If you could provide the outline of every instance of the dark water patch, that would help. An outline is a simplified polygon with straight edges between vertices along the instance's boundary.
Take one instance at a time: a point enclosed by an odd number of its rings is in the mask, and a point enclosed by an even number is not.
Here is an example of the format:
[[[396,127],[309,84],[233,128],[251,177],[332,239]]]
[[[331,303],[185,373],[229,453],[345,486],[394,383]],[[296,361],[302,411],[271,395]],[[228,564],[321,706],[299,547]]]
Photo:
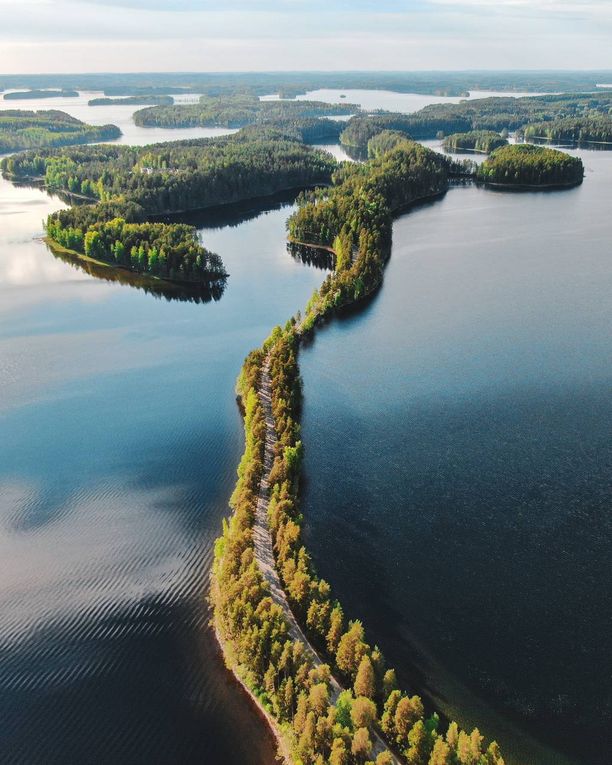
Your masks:
[[[303,353],[305,473],[304,511],[308,526],[308,545],[323,576],[333,583],[350,613],[362,619],[402,678],[453,717],[499,739],[510,763],[605,763],[611,742],[612,668],[608,647],[612,608],[607,582],[612,578],[612,526],[609,519],[611,452],[609,269],[606,244],[611,234],[604,203],[612,171],[606,155],[581,155],[591,174],[582,187],[567,192],[501,195],[474,186],[451,190],[441,201],[403,217],[395,224],[393,254],[378,298],[361,313],[329,324]]]

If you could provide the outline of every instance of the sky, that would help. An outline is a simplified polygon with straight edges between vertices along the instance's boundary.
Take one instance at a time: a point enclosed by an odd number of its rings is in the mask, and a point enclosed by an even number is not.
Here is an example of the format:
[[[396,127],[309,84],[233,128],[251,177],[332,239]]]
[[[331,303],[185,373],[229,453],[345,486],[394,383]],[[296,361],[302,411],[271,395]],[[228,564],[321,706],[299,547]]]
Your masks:
[[[516,69],[612,69],[612,0],[218,0],[0,0],[0,73],[147,71],[347,70]]]

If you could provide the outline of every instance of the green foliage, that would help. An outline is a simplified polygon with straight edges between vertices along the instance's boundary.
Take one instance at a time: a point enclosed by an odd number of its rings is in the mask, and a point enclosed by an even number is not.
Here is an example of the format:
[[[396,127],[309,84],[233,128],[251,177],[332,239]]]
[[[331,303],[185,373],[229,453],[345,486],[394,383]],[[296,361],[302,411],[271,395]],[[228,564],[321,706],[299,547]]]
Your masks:
[[[107,222],[94,223],[84,234],[81,228],[63,227],[58,218],[51,216],[47,224],[47,234],[60,245],[93,258],[131,269],[138,272],[184,282],[199,282],[226,276],[219,256],[205,250],[200,244],[195,229],[184,224],[140,223],[129,223],[121,218],[115,218]]]
[[[444,149],[449,152],[476,152],[489,154],[494,150],[508,144],[507,138],[502,138],[499,133],[493,131],[483,130],[474,130],[466,133],[456,133],[445,138],[443,142]]]
[[[348,146],[365,149],[369,140],[379,133],[387,130],[398,131],[415,139],[432,139],[439,136],[476,131],[489,131],[518,130],[531,123],[540,123],[567,118],[607,118],[612,107],[612,94],[609,90],[596,93],[515,97],[495,97],[462,101],[457,104],[432,104],[413,114],[382,112],[367,115],[359,114],[351,118],[341,136],[342,143]]]
[[[2,166],[4,171],[18,177],[44,176],[47,187],[99,201],[94,205],[78,205],[51,215],[47,223],[47,234],[62,246],[113,264],[174,281],[201,282],[225,276],[221,259],[200,245],[194,228],[183,225],[146,222],[150,216],[211,206],[271,194],[283,189],[310,185],[328,180],[336,164],[330,155],[307,147],[298,139],[266,129],[249,129],[225,139],[191,141],[143,147],[115,146],[110,145],[30,152],[5,159]],[[297,471],[299,467],[299,450],[288,453],[288,469]],[[99,243],[84,250],[86,237],[93,230],[99,235]]]
[[[583,180],[584,170],[581,160],[559,151],[527,144],[518,144],[497,149],[477,170],[477,179],[484,183],[529,187],[538,186],[563,186],[580,184]]]
[[[579,146],[596,143],[607,144],[612,144],[612,116],[603,114],[595,114],[594,116],[574,117],[567,117],[544,122],[532,123],[523,128],[522,133],[526,140],[535,141],[542,141],[558,143],[567,143]]]
[[[107,140],[114,140],[122,134],[119,128],[113,125],[95,126],[89,125],[63,112],[55,110],[37,111],[8,110],[0,112],[0,154],[39,147],[57,147],[72,144],[92,143]],[[3,159],[3,169],[12,173],[11,166],[16,158]]]
[[[177,128],[202,126],[207,127],[241,128],[247,125],[273,122],[279,120],[290,120],[337,115],[348,115],[359,111],[359,106],[347,103],[333,105],[314,101],[261,100],[256,96],[247,94],[234,94],[221,96],[202,96],[198,104],[180,104],[172,106],[157,106],[141,110],[135,113],[134,120],[137,125],[151,127]]]
[[[302,195],[300,207],[287,226],[291,235],[306,242],[332,243],[341,250],[336,260],[336,269],[309,301],[304,317],[275,328],[262,347],[247,357],[237,387],[245,408],[246,446],[231,504],[235,512],[223,532],[223,543],[216,547],[213,594],[215,621],[229,647],[235,670],[257,687],[263,687],[276,719],[285,726],[294,761],[303,765],[361,765],[372,762],[374,730],[381,730],[391,746],[399,745],[411,765],[425,765],[439,737],[437,715],[426,719],[422,699],[397,691],[395,673],[386,667],[381,651],[368,643],[362,623],[353,619],[346,627],[342,607],[333,598],[330,585],[318,576],[303,542],[299,495],[301,381],[297,359],[300,340],[322,317],[374,290],[379,285],[388,251],[393,213],[414,200],[446,189],[450,165],[443,157],[403,138],[389,151],[360,166],[341,166],[334,175],[332,188]],[[288,641],[286,621],[281,625],[255,562],[252,531],[263,468],[266,428],[259,390],[265,358],[270,380],[270,404],[276,435],[272,466],[267,476],[270,494],[268,517],[278,573],[293,613],[327,663],[316,668],[309,666],[305,647],[298,641]],[[356,691],[342,691],[333,703],[330,669]],[[445,742],[455,757],[462,734],[473,748],[473,738],[455,728]],[[389,765],[389,752],[377,755],[377,765]],[[257,619],[262,612],[269,616],[270,625]],[[379,716],[384,694],[388,697]],[[271,642],[271,632],[280,636]]]

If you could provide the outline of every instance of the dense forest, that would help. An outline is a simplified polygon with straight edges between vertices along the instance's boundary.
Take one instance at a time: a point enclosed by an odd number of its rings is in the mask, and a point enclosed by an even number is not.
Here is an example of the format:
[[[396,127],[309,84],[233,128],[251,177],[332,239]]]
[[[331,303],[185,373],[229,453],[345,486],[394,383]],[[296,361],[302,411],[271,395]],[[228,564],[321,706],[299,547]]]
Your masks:
[[[517,98],[499,97],[462,101],[458,104],[431,104],[413,115],[422,119],[436,118],[452,120],[462,118],[469,121],[472,130],[490,130],[498,132],[504,129],[516,130],[532,122],[540,122],[567,117],[580,117],[598,115],[608,115],[612,106],[612,91],[603,91],[598,93],[586,94],[572,94],[532,96]],[[444,133],[451,133],[447,128]]]
[[[46,227],[48,237],[66,249],[83,254],[90,258],[126,268],[139,273],[143,273],[177,282],[205,282],[223,279],[226,275],[220,257],[206,250],[199,242],[196,230],[192,227],[184,224],[144,223],[130,223],[119,217],[103,222],[96,222],[86,228],[72,225],[76,222],[69,211],[60,211],[48,219]]]
[[[201,278],[219,278],[223,270],[220,261],[201,247],[191,227],[150,221],[151,217],[198,209],[270,195],[289,188],[301,188],[328,182],[337,163],[330,155],[307,146],[290,134],[271,128],[248,128],[238,134],[216,139],[203,139],[138,147],[107,145],[33,151],[5,158],[2,162],[2,171],[18,178],[44,178],[47,188],[88,199],[95,204],[79,204],[51,215],[46,223],[49,237],[67,249],[136,271],[178,281],[192,281]]]
[[[442,156],[403,138],[389,152],[359,166],[342,166],[334,175],[333,188],[304,196],[299,210],[289,222],[290,235],[317,244],[334,244],[336,268],[310,300],[304,316],[293,317],[283,329],[277,327],[262,348],[248,355],[237,385],[245,410],[246,446],[231,504],[234,512],[216,545],[212,593],[216,625],[230,666],[255,694],[276,723],[293,761],[302,765],[390,765],[400,759],[414,765],[503,765],[503,758],[495,742],[483,750],[483,738],[477,729],[468,734],[453,723],[443,727],[437,714],[427,714],[420,697],[400,690],[394,669],[387,666],[380,648],[368,644],[362,622],[348,619],[327,582],[318,577],[302,540],[302,517],[299,507],[299,484],[302,447],[299,424],[301,388],[297,358],[300,339],[331,311],[360,299],[380,285],[384,263],[387,258],[393,212],[421,197],[441,193],[448,184],[448,164]],[[275,549],[276,565],[292,609],[312,643],[328,663],[315,666],[302,641],[290,638],[285,613],[273,601],[255,558],[252,528],[264,463],[266,425],[259,390],[265,364],[271,381],[271,406],[277,440],[268,480],[270,487],[268,518]],[[332,672],[346,689],[337,695],[331,683]],[[377,735],[382,736],[388,748],[381,747]]]
[[[5,159],[2,166],[5,171],[19,177],[44,177],[49,188],[65,191],[103,201],[121,200],[141,206],[148,216],[199,209],[268,195],[290,188],[299,188],[328,182],[336,163],[331,155],[304,145],[300,140],[281,130],[269,128],[248,128],[234,135],[211,139],[198,139],[139,147],[104,145],[29,152]]]
[[[494,150],[508,144],[508,139],[493,131],[476,130],[465,133],[455,133],[445,138],[443,142],[443,148],[449,152],[473,152],[489,154]]]
[[[568,117],[545,122],[529,124],[522,130],[522,134],[526,140],[535,141],[540,140],[557,143],[568,143],[577,146],[596,143],[607,144],[612,144],[612,116],[599,115],[590,117]]]
[[[39,99],[61,98],[78,97],[79,93],[75,90],[35,90],[10,92],[3,95],[4,100],[16,100]]]
[[[478,181],[489,184],[525,187],[550,186],[565,186],[576,185],[582,182],[584,174],[582,161],[563,152],[528,144],[519,144],[503,147],[494,151],[484,163],[479,166],[476,177]]]
[[[419,116],[420,112],[413,114],[389,113],[381,112],[365,115],[357,115],[351,118],[341,136],[342,144],[352,147],[365,149],[370,139],[377,134],[385,130],[398,131],[415,140],[434,138],[440,133],[449,132],[466,132],[470,130],[472,124],[465,118],[459,116],[455,118],[440,117],[424,118]]]
[[[341,142],[348,146],[365,149],[370,138],[382,130],[398,130],[415,139],[430,139],[456,133],[479,131],[527,130],[530,123],[539,123],[567,118],[600,119],[606,124],[612,105],[612,94],[609,90],[591,94],[571,94],[514,98],[508,97],[495,97],[465,101],[455,104],[436,104],[430,105],[413,114],[379,112],[366,115],[359,114],[351,118],[341,136]]]
[[[313,101],[285,101],[281,100],[263,101],[256,96],[246,95],[230,95],[219,97],[202,96],[198,104],[182,104],[165,107],[161,106],[144,109],[135,113],[134,118],[135,123],[140,126],[174,128],[195,126],[238,128],[251,124],[281,120],[353,114],[359,110],[359,106],[346,103],[334,105]]]
[[[53,110],[38,111],[6,110],[0,112],[0,153],[4,153],[40,147],[55,147],[117,139],[121,134],[119,128],[113,125],[95,126],[89,125],[61,111]]]
[[[174,101],[173,97],[169,95],[134,95],[136,96],[120,97],[116,98],[110,97],[100,97],[91,99],[87,102],[89,106],[128,105],[172,105]]]

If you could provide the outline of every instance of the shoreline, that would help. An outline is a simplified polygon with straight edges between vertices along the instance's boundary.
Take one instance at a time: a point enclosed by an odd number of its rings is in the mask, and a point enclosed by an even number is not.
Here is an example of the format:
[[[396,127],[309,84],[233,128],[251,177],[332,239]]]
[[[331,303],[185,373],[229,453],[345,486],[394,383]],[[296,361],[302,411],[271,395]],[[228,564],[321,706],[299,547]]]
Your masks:
[[[256,713],[267,725],[268,729],[276,744],[276,760],[284,765],[293,765],[289,747],[282,731],[274,718],[265,708],[259,699],[236,670],[231,660],[226,639],[222,636],[214,608],[212,608],[212,616],[209,622],[224,665],[231,678],[239,685],[242,691],[249,699]],[[211,594],[216,590],[217,586],[216,578],[212,569],[209,576],[209,590]]]
[[[144,272],[134,271],[124,266],[93,258],[77,251],[64,247],[48,236],[43,236],[42,240],[48,245],[51,250],[61,255],[65,255],[82,262],[102,268],[108,269],[112,272],[125,276],[130,276],[147,282],[152,286],[175,286],[195,289],[207,288],[228,278],[229,274],[225,273],[207,281],[174,280],[169,278],[161,277]]]

